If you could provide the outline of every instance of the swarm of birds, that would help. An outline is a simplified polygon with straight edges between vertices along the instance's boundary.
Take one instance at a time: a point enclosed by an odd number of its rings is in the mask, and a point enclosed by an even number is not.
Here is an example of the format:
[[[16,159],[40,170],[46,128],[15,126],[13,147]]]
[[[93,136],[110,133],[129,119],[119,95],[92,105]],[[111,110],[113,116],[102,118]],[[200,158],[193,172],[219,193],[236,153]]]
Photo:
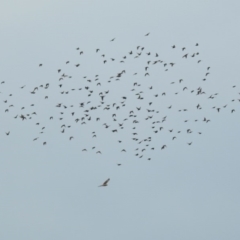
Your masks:
[[[28,98],[29,106],[21,106],[21,95],[18,102],[13,104],[11,100],[12,93],[2,93],[5,115],[21,122],[29,121],[36,126],[36,130],[31,141],[38,142],[44,146],[49,142],[44,137],[45,131],[49,129],[48,125],[53,122],[62,137],[72,142],[85,137],[77,134],[77,130],[83,128],[90,130],[91,143],[94,145],[90,148],[82,146],[82,154],[93,150],[98,156],[105,153],[95,145],[105,137],[98,134],[101,127],[110,137],[109,142],[115,142],[120,154],[129,154],[141,159],[150,161],[154,151],[165,151],[174,147],[177,142],[182,142],[188,147],[193,146],[192,135],[202,136],[203,125],[212,121],[208,118],[209,109],[219,114],[223,112],[233,114],[235,110],[235,104],[240,101],[237,97],[236,85],[232,86],[236,98],[222,104],[219,98],[220,93],[208,89],[207,83],[211,81],[210,66],[204,64],[199,54],[199,44],[195,43],[191,46],[178,47],[177,45],[168,46],[170,55],[175,59],[170,60],[157,51],[150,51],[147,46],[136,45],[133,49],[126,50],[120,58],[118,52],[109,56],[99,48],[93,49],[90,54],[95,54],[95,63],[101,65],[101,73],[94,72],[94,65],[91,69],[91,75],[85,74],[85,67],[86,63],[84,57],[87,53],[78,46],[75,50],[79,58],[78,63],[67,59],[55,70],[58,77],[47,82],[42,82],[36,86],[26,85],[19,86],[19,90]],[[197,75],[190,79],[188,75],[190,65],[196,69]],[[47,108],[46,112],[39,112],[34,108],[41,104]],[[8,138],[15,134],[8,129],[5,129],[5,134]],[[38,63],[38,71],[42,72],[46,64]],[[35,100],[35,95],[41,95],[41,102]],[[52,98],[56,99],[53,105],[47,102]],[[109,44],[113,44],[118,40],[114,38],[109,41]],[[69,134],[70,127],[74,129],[75,135]],[[141,38],[150,38],[152,34],[148,33]],[[107,186],[109,179],[100,186]],[[47,118],[43,119],[50,111],[51,113]],[[8,84],[2,81],[2,85]],[[186,72],[182,71],[185,66]],[[121,166],[122,162],[116,165]]]

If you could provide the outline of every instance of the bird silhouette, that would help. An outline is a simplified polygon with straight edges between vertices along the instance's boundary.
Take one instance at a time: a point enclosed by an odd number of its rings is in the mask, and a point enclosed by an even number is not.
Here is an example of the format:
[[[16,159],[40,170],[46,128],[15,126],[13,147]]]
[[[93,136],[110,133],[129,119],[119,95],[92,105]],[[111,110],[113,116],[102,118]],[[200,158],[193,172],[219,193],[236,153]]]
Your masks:
[[[108,178],[103,184],[98,186],[98,187],[102,187],[109,186],[107,185],[110,180],[110,178]]]

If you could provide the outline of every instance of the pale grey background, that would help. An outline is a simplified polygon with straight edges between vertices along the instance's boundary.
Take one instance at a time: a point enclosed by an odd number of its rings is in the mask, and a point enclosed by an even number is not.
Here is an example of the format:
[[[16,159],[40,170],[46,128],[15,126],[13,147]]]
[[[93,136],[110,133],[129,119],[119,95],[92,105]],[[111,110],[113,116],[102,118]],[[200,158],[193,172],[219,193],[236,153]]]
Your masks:
[[[84,56],[88,62],[95,61],[94,51],[98,47],[108,55],[114,54],[122,56],[137,45],[147,46],[154,51],[163,53],[166,57],[172,53],[171,45],[192,47],[198,42],[204,66],[211,66],[210,80],[206,85],[211,91],[221,93],[216,103],[221,106],[238,97],[239,87],[239,44],[240,40],[239,25],[239,1],[187,1],[183,0],[169,1],[111,1],[107,0],[73,1],[38,1],[1,1],[0,16],[0,30],[1,34],[0,57],[1,80],[6,82],[0,86],[1,98],[1,127],[0,190],[0,238],[4,240],[77,239],[137,239],[141,240],[150,239],[212,239],[239,239],[240,235],[239,152],[239,102],[232,103],[233,107],[219,114],[210,110],[214,103],[206,102],[211,123],[200,126],[204,134],[200,137],[193,137],[193,144],[190,149],[186,144],[187,139],[163,152],[157,151],[152,155],[153,161],[139,160],[129,155],[122,155],[115,151],[115,145],[105,136],[104,142],[99,143],[104,154],[97,156],[93,153],[82,154],[82,148],[92,146],[91,137],[87,139],[85,131],[92,132],[90,127],[76,133],[73,127],[64,139],[52,122],[39,142],[32,142],[36,132],[35,120],[23,122],[14,120],[12,112],[5,114],[6,105],[2,102],[7,99],[17,107],[29,106],[31,100],[44,103],[45,94],[34,96],[29,94],[33,87],[44,83],[57,84],[58,75],[56,70],[62,67],[67,59],[77,63],[79,57],[74,48],[79,47],[90,54]],[[52,113],[52,105],[58,102],[59,93],[55,96],[53,91],[47,105],[42,105],[35,111],[42,112],[40,119],[48,124],[48,118]],[[91,76],[99,72],[103,75],[109,76],[100,64],[89,64],[81,68]],[[199,76],[191,64],[185,66],[193,78]],[[107,188],[96,188],[108,177],[112,178]],[[70,135],[75,137],[74,142],[67,141]],[[114,46],[108,41],[116,36]],[[27,84],[26,90],[20,91],[20,86]],[[78,74],[75,67],[67,71]],[[194,119],[195,115],[189,112],[188,118]],[[41,146],[44,139],[48,142],[46,147]],[[123,162],[121,168],[116,166],[116,162]],[[44,64],[42,69],[37,68],[40,62]],[[236,109],[235,114],[229,114],[232,108]],[[143,37],[147,32],[151,33],[147,39]],[[11,133],[7,138],[5,134],[9,129]],[[176,70],[176,80],[181,75]],[[98,135],[104,136],[104,128]],[[117,67],[111,73],[119,71]],[[232,85],[237,85],[236,89],[232,89]],[[12,92],[13,98],[7,97]]]

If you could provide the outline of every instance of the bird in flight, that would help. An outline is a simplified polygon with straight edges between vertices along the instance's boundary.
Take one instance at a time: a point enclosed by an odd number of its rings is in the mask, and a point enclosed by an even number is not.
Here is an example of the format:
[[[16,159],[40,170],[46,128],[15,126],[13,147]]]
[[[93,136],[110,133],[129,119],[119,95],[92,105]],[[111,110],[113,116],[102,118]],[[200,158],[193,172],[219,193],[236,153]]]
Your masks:
[[[110,180],[110,178],[108,178],[103,184],[98,186],[98,187],[102,187],[109,186],[107,185]]]

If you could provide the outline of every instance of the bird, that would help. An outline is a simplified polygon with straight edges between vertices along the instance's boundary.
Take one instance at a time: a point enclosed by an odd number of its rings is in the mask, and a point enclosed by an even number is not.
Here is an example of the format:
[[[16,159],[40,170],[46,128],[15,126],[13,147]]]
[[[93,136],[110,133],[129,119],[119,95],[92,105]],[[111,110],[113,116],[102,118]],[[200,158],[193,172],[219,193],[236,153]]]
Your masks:
[[[102,183],[104,184],[97,186],[100,187],[105,187],[109,185],[107,185],[110,180],[110,178],[109,178],[104,182]]]

